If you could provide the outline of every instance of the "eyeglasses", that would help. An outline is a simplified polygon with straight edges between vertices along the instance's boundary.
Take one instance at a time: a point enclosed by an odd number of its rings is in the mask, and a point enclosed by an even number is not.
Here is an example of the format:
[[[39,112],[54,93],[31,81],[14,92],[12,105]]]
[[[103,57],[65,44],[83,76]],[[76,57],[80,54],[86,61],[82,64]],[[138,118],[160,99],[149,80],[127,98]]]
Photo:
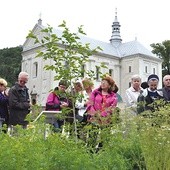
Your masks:
[[[62,85],[59,85],[60,88],[65,89],[66,89],[66,86]]]
[[[18,81],[21,83],[22,83],[26,84],[27,82],[28,81],[20,80]]]

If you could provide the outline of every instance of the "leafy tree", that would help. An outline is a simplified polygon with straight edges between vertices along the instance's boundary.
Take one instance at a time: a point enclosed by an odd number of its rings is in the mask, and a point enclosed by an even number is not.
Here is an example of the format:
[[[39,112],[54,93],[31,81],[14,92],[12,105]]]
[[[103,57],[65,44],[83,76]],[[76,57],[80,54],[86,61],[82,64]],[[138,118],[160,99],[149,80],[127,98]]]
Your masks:
[[[35,39],[35,43],[39,43],[40,45],[46,49],[46,51],[39,51],[37,55],[37,57],[41,57],[46,60],[51,58],[54,62],[54,64],[52,65],[46,65],[45,68],[47,70],[51,70],[56,72],[55,80],[60,80],[62,79],[67,80],[69,85],[71,85],[77,80],[82,77],[82,72],[86,72],[89,76],[94,76],[94,72],[92,71],[86,71],[81,67],[89,60],[89,56],[91,56],[101,49],[100,47],[96,47],[95,49],[90,49],[90,45],[89,43],[85,43],[85,44],[81,42],[81,38],[79,36],[80,34],[85,35],[84,30],[83,32],[82,26],[79,27],[77,33],[71,33],[69,29],[66,25],[66,21],[62,21],[64,22],[58,26],[64,29],[63,30],[61,37],[60,37],[53,32],[53,27],[49,26],[41,31],[44,35],[40,40],[35,34],[34,36],[33,32],[29,32],[28,38],[32,38]],[[75,105],[74,107],[75,99],[73,90],[71,90],[71,98],[73,105],[74,124],[74,128],[76,136],[77,138],[77,129],[75,115]]]
[[[13,85],[17,79],[17,77],[19,73],[21,70],[21,62],[22,58],[21,51],[22,53],[22,48],[21,46],[17,46],[19,47],[5,48],[0,50],[0,77],[1,77],[7,80],[9,86]]]
[[[156,43],[151,44],[152,49],[153,48],[152,52],[158,56],[159,58],[163,60],[162,67],[163,70],[162,71],[163,76],[167,74],[170,74],[170,40],[166,40],[161,43],[158,43],[154,44]]]

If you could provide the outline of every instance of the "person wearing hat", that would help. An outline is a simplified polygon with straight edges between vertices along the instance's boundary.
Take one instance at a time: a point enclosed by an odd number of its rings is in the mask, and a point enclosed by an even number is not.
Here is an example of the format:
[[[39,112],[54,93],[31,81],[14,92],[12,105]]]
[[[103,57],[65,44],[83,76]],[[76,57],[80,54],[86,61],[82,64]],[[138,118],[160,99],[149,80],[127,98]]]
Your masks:
[[[147,82],[149,87],[143,90],[143,91],[139,96],[137,100],[138,102],[137,107],[137,111],[139,115],[142,111],[149,110],[154,111],[155,109],[153,105],[152,107],[152,102],[153,104],[155,100],[159,100],[159,99],[163,98],[163,94],[162,91],[157,90],[158,85],[159,81],[159,77],[157,75],[153,74],[151,74],[148,78]]]

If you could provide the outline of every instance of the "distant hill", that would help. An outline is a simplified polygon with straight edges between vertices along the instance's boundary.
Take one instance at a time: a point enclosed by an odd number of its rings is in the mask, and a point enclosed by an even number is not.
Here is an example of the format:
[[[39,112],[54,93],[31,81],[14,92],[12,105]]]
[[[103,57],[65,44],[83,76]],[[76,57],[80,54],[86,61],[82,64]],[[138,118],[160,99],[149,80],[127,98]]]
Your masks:
[[[21,46],[17,46],[17,47],[8,48],[0,49],[0,77],[5,79],[8,83],[8,86],[12,86],[17,80],[17,77],[19,73],[21,70],[21,63],[22,57],[21,52],[22,54],[22,48]]]

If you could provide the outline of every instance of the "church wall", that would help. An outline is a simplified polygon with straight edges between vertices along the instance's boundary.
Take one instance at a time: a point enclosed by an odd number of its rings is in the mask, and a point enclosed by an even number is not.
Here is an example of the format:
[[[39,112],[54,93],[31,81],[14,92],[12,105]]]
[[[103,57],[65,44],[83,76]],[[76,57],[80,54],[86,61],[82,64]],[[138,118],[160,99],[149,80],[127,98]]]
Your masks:
[[[125,94],[125,90],[130,87],[131,76],[135,74],[139,74],[141,76],[142,80],[142,81],[146,81],[148,76],[153,73],[153,71],[160,77],[160,81],[159,86],[160,88],[162,83],[161,70],[161,63],[155,60],[140,56],[141,55],[136,55],[125,57],[124,58],[120,60],[116,58],[99,55],[94,55],[96,56],[91,56],[89,57],[89,61],[85,66],[86,70],[91,70],[96,71],[96,66],[100,66],[101,63],[105,63],[107,67],[107,69],[103,68],[102,67],[100,71],[103,73],[109,72],[109,70],[112,70],[112,76],[116,83],[119,88],[119,89],[118,93],[124,98]],[[50,90],[54,89],[58,84],[58,82],[54,80],[55,72],[43,69],[45,65],[50,65],[54,62],[50,60],[46,60],[46,61],[41,58],[35,58],[36,54],[36,50],[29,50],[31,51],[23,52],[22,71],[25,71],[29,73],[30,77],[27,85],[29,88],[29,92],[36,91],[37,95],[37,103],[43,105],[45,105],[46,99],[48,94]],[[99,87],[101,80],[101,79],[94,81],[94,86],[95,88]],[[34,63],[38,63],[38,67],[37,76],[33,76],[36,74],[35,73]]]
[[[118,86],[119,86],[120,82],[119,84],[120,74],[120,69],[119,60],[117,59],[101,56],[92,56],[88,59],[90,59],[90,62],[86,64],[89,66],[87,67],[90,71],[91,70],[95,71],[96,67],[96,66],[100,66],[101,63],[104,63],[107,68],[100,68],[100,70],[102,74],[107,73],[109,73],[109,70],[112,71],[112,77]],[[101,79],[94,81],[95,88],[96,87],[98,87],[100,85]]]
[[[48,64],[48,66],[51,62],[50,60],[46,60],[46,61],[41,58],[36,58],[36,53],[32,52],[28,53],[23,53],[22,71],[24,71],[28,72],[29,76],[29,79],[27,85],[29,89],[29,93],[32,93],[34,90],[34,93],[37,93],[37,103],[44,105],[46,100],[47,95],[50,89],[52,89],[53,83],[51,76],[51,71],[47,71],[43,69],[46,64]],[[37,74],[35,74],[35,70],[34,66],[36,62],[37,64]]]
[[[146,58],[148,59],[144,58],[141,58],[140,56],[139,60],[139,64],[140,62],[139,67],[140,65],[139,69],[140,73],[139,73],[141,76],[142,82],[145,81],[147,81],[148,76],[152,74],[154,74],[158,75],[159,79],[160,79],[159,83],[158,88],[161,88],[162,86],[162,70],[161,63],[155,60],[155,61],[152,59]]]
[[[139,64],[137,55],[136,55],[132,57],[127,58],[129,57],[127,57],[122,59],[121,62],[121,82],[120,86],[121,90],[121,95],[124,100],[124,98],[126,89],[130,87],[130,84],[132,75],[137,74],[139,74]]]
[[[44,60],[41,58],[36,58],[36,52],[37,51],[33,50],[29,52],[23,52],[22,72],[23,71],[25,71],[29,73],[29,80],[27,85],[30,93],[34,91],[34,93],[37,93],[37,103],[40,104],[44,106],[48,95],[50,90],[54,89],[58,85],[58,81],[54,81],[54,76],[57,74],[53,71],[45,70],[43,69],[45,65],[52,65],[54,61],[50,60]],[[90,62],[86,63],[85,69],[96,71],[96,66],[100,66],[101,62],[105,63],[106,67],[107,65],[107,69],[105,68],[100,68],[100,70],[103,74],[107,72],[108,73],[110,68],[111,71],[112,69],[112,76],[119,88],[120,84],[119,82],[120,78],[120,69],[119,60],[112,58],[100,56],[95,55],[97,56],[91,56],[89,57],[89,61]],[[94,81],[94,86],[95,88],[99,87],[101,80],[101,79]],[[35,77],[35,70],[34,66],[36,62],[38,66],[37,70],[37,74]]]

